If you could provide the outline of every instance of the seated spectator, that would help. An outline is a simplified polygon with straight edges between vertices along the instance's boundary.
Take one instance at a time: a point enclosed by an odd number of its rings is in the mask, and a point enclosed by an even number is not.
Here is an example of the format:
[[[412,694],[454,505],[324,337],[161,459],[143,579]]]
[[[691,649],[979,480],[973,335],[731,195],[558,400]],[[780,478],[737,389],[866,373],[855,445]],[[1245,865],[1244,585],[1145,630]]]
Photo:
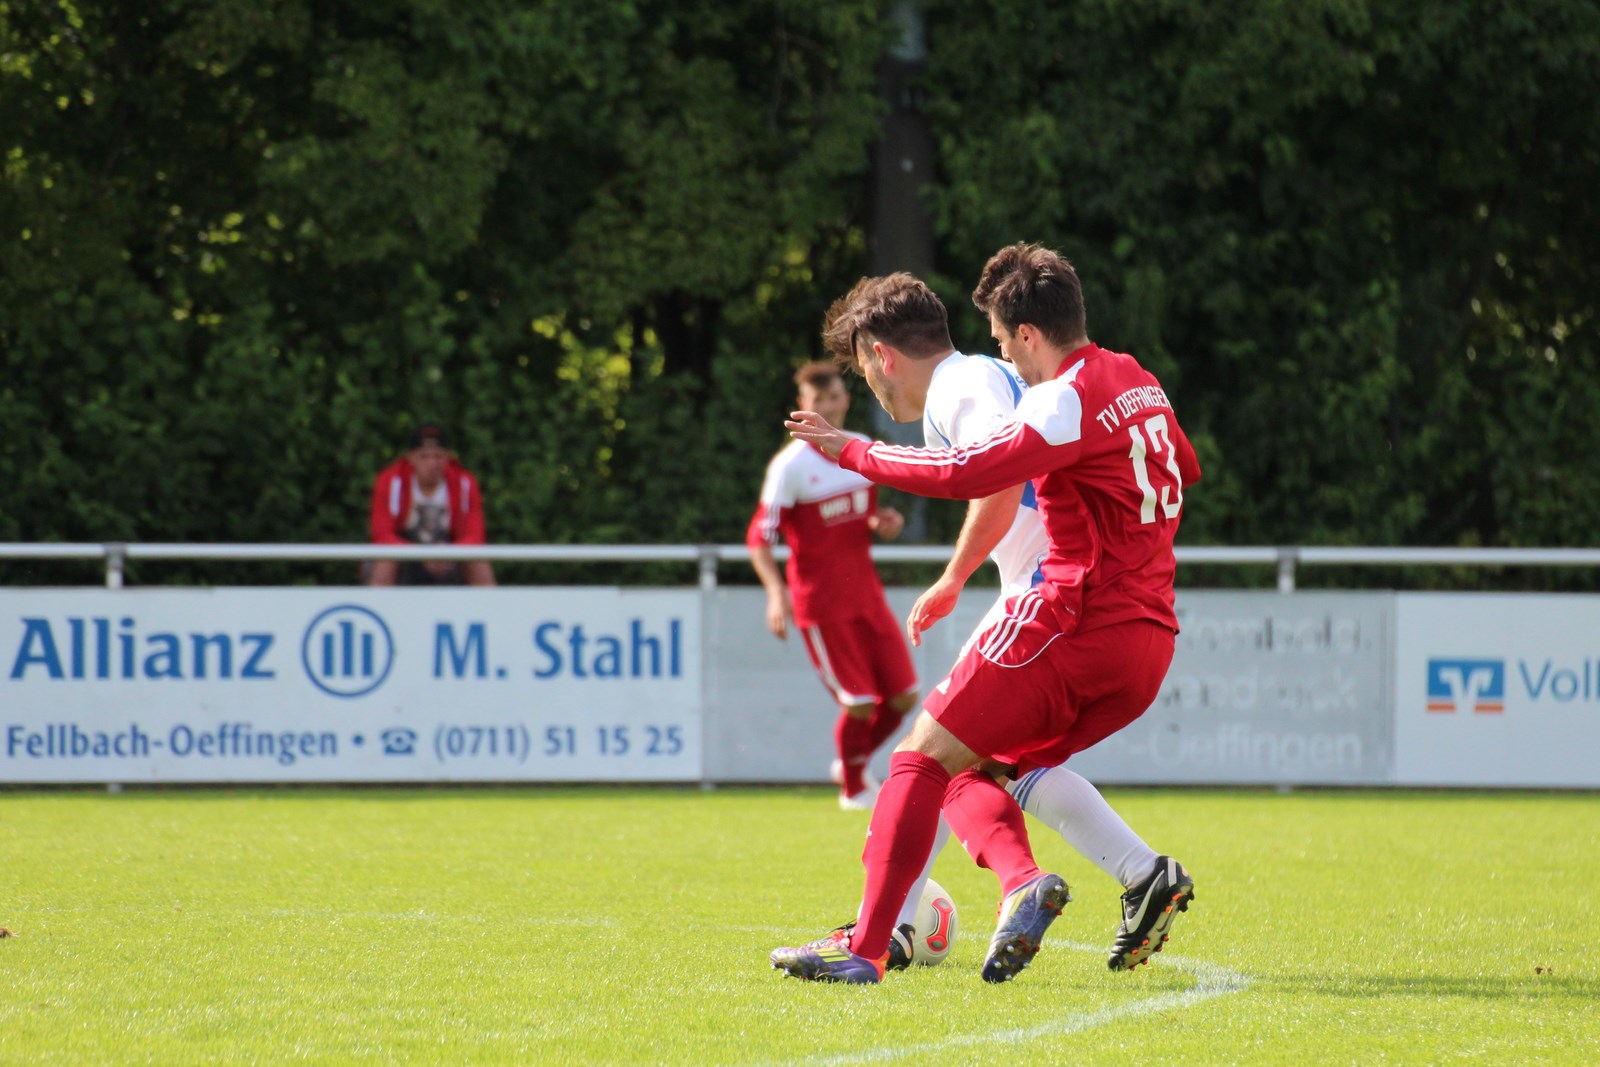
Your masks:
[[[441,426],[431,422],[420,424],[411,434],[408,451],[378,473],[374,484],[370,516],[371,541],[376,544],[484,544],[486,540],[482,501],[476,478],[459,463]],[[484,559],[460,563],[445,560],[415,561],[375,560],[367,570],[366,582],[374,586],[401,585],[465,584],[491,586],[496,584],[490,563]]]

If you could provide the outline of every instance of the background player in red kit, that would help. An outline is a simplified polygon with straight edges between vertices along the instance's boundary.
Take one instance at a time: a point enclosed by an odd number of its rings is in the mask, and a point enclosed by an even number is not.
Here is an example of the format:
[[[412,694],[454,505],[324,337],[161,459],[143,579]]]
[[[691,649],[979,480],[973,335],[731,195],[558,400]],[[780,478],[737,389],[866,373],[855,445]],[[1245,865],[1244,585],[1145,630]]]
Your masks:
[[[941,806],[954,834],[1000,881],[1003,896],[997,928],[982,969],[985,980],[1006,981],[1030,963],[1044,933],[1070,897],[1060,876],[1039,871],[1028,842],[1021,810],[994,775],[1058,764],[1134,721],[1153,703],[1171,660],[1177,626],[1173,608],[1174,544],[1185,488],[1199,479],[1199,464],[1161,385],[1132,358],[1089,342],[1079,281],[1068,261],[1039,246],[1012,245],[992,256],[973,295],[1002,351],[1030,386],[1012,421],[975,445],[938,451],[867,443],[834,429],[819,413],[799,411],[788,424],[792,434],[878,482],[929,495],[973,499],[1031,479],[1050,543],[1041,585],[1011,599],[1006,615],[981,637],[935,690],[895,755],[874,812],[863,857],[866,876],[861,913],[848,945],[783,950],[783,969],[802,978],[852,982],[879,982],[893,922],[933,843]],[[1170,860],[1167,893],[1125,919],[1133,939],[1163,936],[1163,919],[1188,903],[1194,883]]]
[[[888,604],[870,555],[873,533],[891,540],[903,529],[903,517],[892,508],[878,507],[876,486],[860,475],[843,469],[816,447],[794,440],[769,462],[757,509],[746,531],[754,568],[768,594],[766,617],[769,631],[784,640],[792,617],[820,678],[842,709],[834,727],[838,755],[834,768],[843,808],[871,808],[877,790],[865,773],[872,753],[893,734],[917,699],[917,683],[909,649]],[[825,413],[831,424],[841,424],[849,405],[849,392],[833,364],[813,361],[795,373],[800,407]],[[772,551],[780,538],[788,544],[787,586]],[[870,438],[840,431],[865,443]]]

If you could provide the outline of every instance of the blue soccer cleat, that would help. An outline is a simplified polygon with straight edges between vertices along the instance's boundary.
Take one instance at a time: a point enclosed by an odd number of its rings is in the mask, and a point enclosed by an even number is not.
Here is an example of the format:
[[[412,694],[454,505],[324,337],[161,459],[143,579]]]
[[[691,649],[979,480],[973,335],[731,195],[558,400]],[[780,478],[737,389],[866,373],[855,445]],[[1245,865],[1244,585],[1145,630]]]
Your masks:
[[[1028,966],[1039,950],[1044,933],[1071,899],[1067,883],[1057,875],[1046,873],[1033,879],[1008,894],[1002,902],[996,929],[982,967],[982,976],[985,981],[998,983],[1010,980]]]
[[[770,957],[775,968],[783,969],[798,954],[810,949],[822,949],[837,945],[848,949],[850,938],[856,925],[856,920],[851,920],[820,938],[800,946],[774,949]],[[891,934],[885,966],[886,971],[906,970],[912,961],[914,940],[914,929],[910,923],[901,923]]]

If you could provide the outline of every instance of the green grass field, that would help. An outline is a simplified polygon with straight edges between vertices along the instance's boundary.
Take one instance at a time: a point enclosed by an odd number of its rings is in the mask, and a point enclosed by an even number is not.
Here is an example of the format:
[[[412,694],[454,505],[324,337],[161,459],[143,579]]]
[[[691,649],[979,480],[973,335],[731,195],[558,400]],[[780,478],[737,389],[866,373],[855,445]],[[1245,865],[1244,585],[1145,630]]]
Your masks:
[[[1108,797],[1157,848],[1178,855],[1196,876],[1198,899],[1157,961],[1131,974],[1108,973],[1102,957],[1116,921],[1118,887],[1032,823],[1040,862],[1067,875],[1076,896],[1030,969],[1009,985],[987,986],[976,975],[994,916],[994,880],[952,845],[934,871],[959,902],[962,931],[946,964],[895,975],[881,987],[834,987],[784,979],[766,963],[770,947],[812,937],[853,914],[861,883],[858,856],[867,815],[840,812],[827,789],[508,788],[504,789],[256,790],[0,793],[0,924],[17,935],[0,940],[0,1064],[328,1063],[687,1064],[826,1063],[1600,1063],[1600,970],[1595,949],[1600,879],[1600,796],[1108,790]]]

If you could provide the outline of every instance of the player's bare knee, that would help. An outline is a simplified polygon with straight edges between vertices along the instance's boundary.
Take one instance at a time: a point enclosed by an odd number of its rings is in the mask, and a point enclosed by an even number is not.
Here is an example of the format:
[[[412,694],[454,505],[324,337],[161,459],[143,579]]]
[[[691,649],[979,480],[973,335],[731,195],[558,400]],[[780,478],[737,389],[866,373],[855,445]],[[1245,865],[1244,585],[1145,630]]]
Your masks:
[[[887,702],[890,708],[903,715],[917,706],[920,694],[915,690],[892,698]]]
[[[924,711],[917,718],[908,737],[898,746],[896,751],[914,751],[938,762],[953,776],[979,763],[982,758]]]
[[[841,706],[846,715],[854,719],[869,719],[872,715],[876,705],[872,703],[864,703],[862,704],[846,704]]]

